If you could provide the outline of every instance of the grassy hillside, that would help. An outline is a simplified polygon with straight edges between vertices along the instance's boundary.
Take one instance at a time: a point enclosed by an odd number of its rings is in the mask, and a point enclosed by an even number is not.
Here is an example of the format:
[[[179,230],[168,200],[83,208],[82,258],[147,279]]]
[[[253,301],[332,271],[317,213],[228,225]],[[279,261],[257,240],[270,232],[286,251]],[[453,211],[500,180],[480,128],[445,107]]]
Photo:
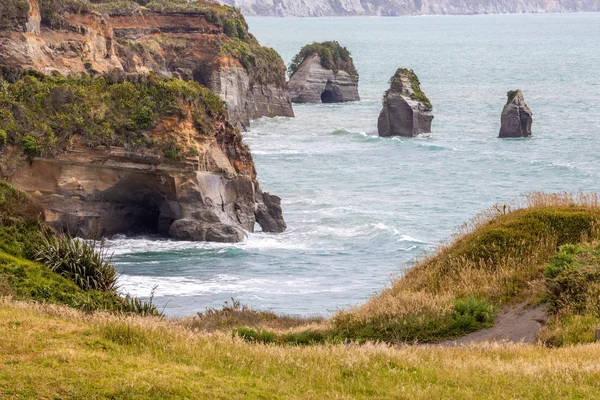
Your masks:
[[[462,230],[452,243],[441,247],[436,253],[416,263],[414,267],[380,294],[356,309],[339,313],[335,318],[336,328],[346,336],[362,339],[394,341],[434,341],[464,333],[486,325],[494,311],[506,304],[523,301],[534,304],[543,301],[546,295],[544,272],[549,261],[561,245],[579,243],[595,239],[599,237],[600,207],[596,196],[545,195],[539,194],[529,197],[522,207],[497,207],[479,216]]]
[[[84,314],[65,308],[0,301],[0,397],[34,399],[78,398],[159,399],[203,398],[218,399],[432,399],[485,399],[596,398],[600,395],[599,345],[585,345],[560,349],[552,349],[522,345],[492,345],[454,348],[428,347],[388,347],[384,345],[325,345],[305,347],[285,347],[244,343],[227,335],[194,333],[176,322],[136,317],[118,317],[105,314]]]
[[[339,312],[330,320],[303,330],[295,329],[293,333],[243,327],[234,332],[250,341],[299,344],[303,343],[384,341],[390,343],[429,343],[457,337],[492,325],[498,312],[505,306],[520,303],[534,306],[547,301],[558,303],[552,307],[554,334],[545,331],[542,339],[554,346],[593,340],[593,325],[599,321],[600,306],[594,305],[591,299],[600,292],[595,286],[599,275],[597,259],[582,272],[577,264],[550,278],[546,269],[553,269],[554,258],[563,245],[575,245],[592,252],[593,245],[584,243],[596,241],[600,235],[600,204],[596,195],[535,194],[528,197],[523,204],[497,206],[481,214],[464,226],[451,243],[442,246],[434,253],[416,262],[414,266],[387,288],[361,306]],[[584,299],[568,294],[573,290],[585,290],[590,293]],[[575,319],[572,323],[586,326],[565,326],[570,317]],[[575,302],[585,304],[573,308]],[[563,329],[571,329],[572,333],[567,333]]]

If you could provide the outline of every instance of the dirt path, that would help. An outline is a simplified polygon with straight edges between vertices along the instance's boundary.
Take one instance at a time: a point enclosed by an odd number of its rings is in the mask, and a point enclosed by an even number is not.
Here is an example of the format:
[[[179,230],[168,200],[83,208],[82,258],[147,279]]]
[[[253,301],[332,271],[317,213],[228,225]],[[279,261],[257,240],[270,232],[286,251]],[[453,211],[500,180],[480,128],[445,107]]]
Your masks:
[[[547,306],[543,304],[533,308],[525,306],[525,304],[518,304],[518,305],[507,307],[500,312],[493,327],[474,332],[457,339],[442,342],[441,345],[448,346],[454,346],[472,343],[493,342],[534,343],[539,331],[547,322]]]

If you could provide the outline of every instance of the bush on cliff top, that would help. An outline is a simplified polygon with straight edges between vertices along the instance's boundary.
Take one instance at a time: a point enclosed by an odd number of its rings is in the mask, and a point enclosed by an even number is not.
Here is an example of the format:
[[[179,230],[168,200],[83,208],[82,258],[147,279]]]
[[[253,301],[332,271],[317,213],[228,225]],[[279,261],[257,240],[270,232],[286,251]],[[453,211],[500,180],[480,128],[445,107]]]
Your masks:
[[[351,75],[358,75],[349,51],[346,47],[342,47],[337,41],[327,41],[320,43],[314,42],[311,44],[305,45],[295,57],[292,60],[289,66],[288,71],[290,76],[296,72],[304,60],[309,56],[316,53],[320,56],[321,64],[325,69],[333,70],[336,74],[339,71],[344,71]]]
[[[170,117],[180,120],[188,118],[190,113],[200,134],[211,134],[216,120],[226,120],[225,104],[210,90],[192,81],[188,82],[177,79],[164,79],[153,76],[129,76],[117,73],[96,77],[84,75],[76,76],[46,76],[29,72],[8,71],[3,75],[11,81],[0,79],[0,127],[6,134],[6,144],[20,148],[30,157],[39,156],[53,156],[70,147],[72,141],[76,136],[85,146],[121,146],[138,151],[148,150],[161,151],[170,148],[173,137],[154,136],[150,132],[163,118]]]

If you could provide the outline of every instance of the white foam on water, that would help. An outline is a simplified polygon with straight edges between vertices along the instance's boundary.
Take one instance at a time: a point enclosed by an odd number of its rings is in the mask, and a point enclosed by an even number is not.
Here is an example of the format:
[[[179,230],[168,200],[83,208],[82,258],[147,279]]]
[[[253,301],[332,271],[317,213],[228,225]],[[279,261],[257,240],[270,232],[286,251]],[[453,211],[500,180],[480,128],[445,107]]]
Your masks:
[[[120,290],[122,294],[127,294],[138,297],[149,297],[154,289],[154,296],[180,296],[184,297],[234,293],[239,293],[261,295],[306,295],[322,293],[339,293],[352,289],[347,286],[343,287],[328,285],[317,279],[307,278],[290,279],[284,276],[279,279],[275,278],[250,278],[225,274],[219,274],[205,280],[194,277],[188,277],[128,275],[124,274],[119,277]]]

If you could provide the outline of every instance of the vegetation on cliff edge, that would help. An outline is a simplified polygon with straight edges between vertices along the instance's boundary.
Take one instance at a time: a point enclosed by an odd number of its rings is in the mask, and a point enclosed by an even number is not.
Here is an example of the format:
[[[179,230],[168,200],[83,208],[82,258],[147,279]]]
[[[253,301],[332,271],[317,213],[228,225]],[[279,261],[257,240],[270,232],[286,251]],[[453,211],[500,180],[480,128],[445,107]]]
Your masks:
[[[390,84],[393,84],[397,80],[401,79],[402,76],[406,76],[410,82],[413,92],[410,96],[412,100],[419,101],[423,103],[427,107],[431,109],[432,105],[429,99],[421,89],[420,82],[418,78],[412,69],[399,68],[394,75],[390,80]]]
[[[179,121],[191,119],[199,137],[214,135],[217,121],[225,122],[227,113],[224,102],[210,90],[193,81],[159,78],[154,75],[126,75],[116,71],[102,76],[75,75],[66,77],[58,75],[47,76],[33,72],[5,69],[0,77],[0,141],[3,146],[21,149],[28,157],[42,156],[51,157],[69,148],[76,138],[83,146],[122,146],[129,150],[161,152],[167,156],[175,151],[176,158],[182,158],[187,153],[193,153],[194,148],[186,148],[173,137],[163,134],[152,135],[152,131],[160,121],[169,118]],[[8,175],[14,166],[5,158],[11,153],[8,149],[1,152],[0,166],[4,175]]]
[[[292,60],[288,68],[289,76],[293,75],[298,69],[304,60],[309,56],[313,54],[319,54],[321,65],[326,69],[332,70],[336,73],[339,71],[344,71],[348,74],[358,76],[358,74],[349,51],[346,47],[342,47],[337,41],[328,41],[319,43],[315,42],[311,44],[305,45],[295,57]]]
[[[29,10],[29,4],[27,0],[9,0],[0,2],[0,30],[7,29],[11,30],[16,29],[25,23]]]

